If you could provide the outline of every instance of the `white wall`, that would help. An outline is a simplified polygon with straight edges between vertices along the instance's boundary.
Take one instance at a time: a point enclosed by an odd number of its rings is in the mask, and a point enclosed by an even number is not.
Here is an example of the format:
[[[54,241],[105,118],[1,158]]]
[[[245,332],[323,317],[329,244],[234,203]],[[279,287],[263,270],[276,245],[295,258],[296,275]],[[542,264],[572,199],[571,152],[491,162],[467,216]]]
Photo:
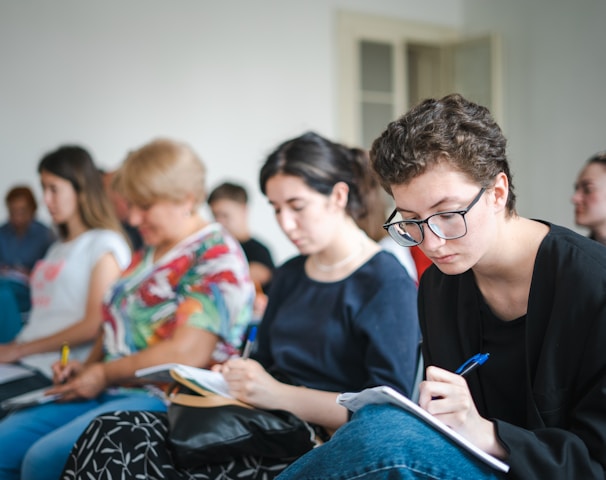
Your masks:
[[[576,176],[587,158],[597,151],[606,149],[606,27],[606,2],[599,0],[464,0],[464,22],[471,32],[495,31],[502,36],[504,49],[504,130],[509,140],[509,156],[512,163],[520,213],[526,216],[550,220],[586,233],[574,226],[573,208],[570,201]]]
[[[42,154],[70,141],[87,146],[101,167],[115,168],[128,151],[157,136],[169,136],[189,142],[209,166],[209,187],[227,178],[245,183],[251,192],[253,232],[270,243],[278,262],[296,253],[275,224],[273,214],[257,187],[257,172],[266,155],[280,142],[311,128],[333,138],[337,133],[336,106],[335,13],[340,8],[455,26],[462,25],[462,0],[307,0],[303,2],[291,0],[115,0],[93,1],[71,0],[0,0],[0,195],[16,182],[29,182],[39,194],[36,166]],[[40,210],[42,218],[48,218],[43,206]]]

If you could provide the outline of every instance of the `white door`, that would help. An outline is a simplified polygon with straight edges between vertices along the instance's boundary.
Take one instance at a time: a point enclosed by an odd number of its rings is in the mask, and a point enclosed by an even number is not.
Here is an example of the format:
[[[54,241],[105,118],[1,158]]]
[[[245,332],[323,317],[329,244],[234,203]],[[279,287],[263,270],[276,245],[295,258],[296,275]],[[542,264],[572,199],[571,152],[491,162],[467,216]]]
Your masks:
[[[500,66],[499,44],[494,36],[462,40],[460,33],[452,29],[419,24],[384,18],[343,12],[339,18],[339,54],[340,63],[338,91],[340,104],[339,128],[341,140],[370,149],[372,142],[385,128],[387,124],[424,98],[439,97],[452,92],[458,92],[472,100],[488,107],[500,122]]]

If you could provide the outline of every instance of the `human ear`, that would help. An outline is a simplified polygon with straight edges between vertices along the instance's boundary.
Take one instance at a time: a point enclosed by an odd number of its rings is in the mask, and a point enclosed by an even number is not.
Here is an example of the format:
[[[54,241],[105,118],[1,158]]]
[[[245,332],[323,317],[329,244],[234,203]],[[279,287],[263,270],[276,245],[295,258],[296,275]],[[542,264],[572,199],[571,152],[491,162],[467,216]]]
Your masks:
[[[509,182],[507,176],[504,172],[500,172],[496,177],[495,182],[492,188],[493,189],[494,205],[498,211],[500,211],[506,208],[509,192]]]
[[[194,198],[195,197],[191,194],[187,194],[182,204],[184,211],[184,216],[192,216],[195,212],[196,208]]]
[[[344,182],[337,182],[333,187],[332,191],[331,196],[333,200],[337,206],[343,209],[347,206],[348,200],[349,190],[349,186]]]

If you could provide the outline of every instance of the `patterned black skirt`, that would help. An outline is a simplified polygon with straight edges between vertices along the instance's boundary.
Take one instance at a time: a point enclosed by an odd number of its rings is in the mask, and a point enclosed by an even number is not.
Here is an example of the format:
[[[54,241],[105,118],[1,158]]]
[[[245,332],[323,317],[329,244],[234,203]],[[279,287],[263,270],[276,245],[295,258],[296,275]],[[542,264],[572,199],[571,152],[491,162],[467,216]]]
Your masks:
[[[96,417],[90,424],[74,446],[61,476],[61,480],[112,480],[135,479],[158,480],[162,479],[195,480],[205,479],[222,480],[239,480],[246,479],[270,480],[276,477],[288,466],[289,462],[273,459],[254,457],[242,457],[223,464],[211,464],[185,470],[175,466],[167,440],[168,436],[168,421],[165,413],[140,411],[122,411]]]

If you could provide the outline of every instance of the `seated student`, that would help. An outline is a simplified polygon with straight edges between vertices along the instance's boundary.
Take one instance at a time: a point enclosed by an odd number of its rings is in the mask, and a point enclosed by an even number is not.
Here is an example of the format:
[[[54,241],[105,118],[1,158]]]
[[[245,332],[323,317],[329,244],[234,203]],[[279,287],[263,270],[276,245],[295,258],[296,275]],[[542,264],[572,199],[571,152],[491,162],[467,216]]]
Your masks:
[[[2,306],[2,311],[0,315],[0,343],[5,343],[11,341],[21,329],[24,318],[31,308],[30,291],[30,275],[35,263],[43,257],[51,244],[55,239],[55,235],[51,229],[36,219],[37,202],[31,189],[25,185],[17,185],[10,189],[6,195],[5,201],[9,216],[8,221],[0,227],[0,302]]]
[[[248,194],[244,187],[233,183],[225,182],[214,188],[209,195],[208,204],[216,221],[225,227],[240,243],[248,259],[252,279],[256,284],[260,285],[264,293],[268,293],[269,287],[274,269],[274,263],[269,249],[263,243],[251,236],[248,218]]]
[[[606,464],[606,282],[606,247],[552,223],[519,217],[516,211],[504,136],[487,109],[454,94],[438,100],[426,100],[389,125],[371,148],[372,163],[385,189],[393,194],[399,215],[386,228],[401,246],[418,245],[434,263],[422,276],[419,288],[419,315],[427,380],[421,383],[419,405],[483,451],[508,462],[511,471],[504,475],[463,451],[426,424],[397,406],[369,405],[358,411],[327,443],[306,454],[281,475],[281,479],[366,480],[424,478],[447,479],[604,479]],[[468,358],[477,352],[490,353],[489,361],[465,377],[452,373]]]
[[[130,261],[130,250],[103,189],[100,177],[90,153],[79,146],[62,146],[42,157],[38,167],[44,200],[60,238],[48,249],[44,258],[36,263],[30,279],[32,306],[27,323],[12,343],[0,345],[0,362],[7,363],[18,362],[35,370],[37,375],[1,385],[0,400],[52,383],[52,363],[59,359],[59,351],[64,342],[70,343],[73,358],[85,360],[101,326],[101,301],[108,288]]]
[[[575,184],[575,190],[571,201],[574,205],[575,223],[580,226],[589,228],[589,237],[606,245],[606,151],[597,153],[588,159],[584,168],[580,171]]]
[[[136,370],[158,364],[174,362],[203,367],[224,360],[237,352],[243,330],[250,320],[254,291],[245,258],[237,242],[217,224],[210,224],[199,215],[198,208],[205,200],[205,168],[193,151],[185,145],[168,140],[156,140],[130,153],[119,171],[116,185],[130,202],[129,221],[138,227],[147,247],[137,252],[130,265],[105,296],[103,307],[103,335],[99,335],[95,347],[85,362],[71,361],[64,365],[58,362],[53,365],[55,386],[47,392],[59,395],[61,400],[12,413],[0,421],[0,479],[57,480],[75,441],[94,417],[103,412],[140,408],[163,411],[167,408],[155,389],[133,387]],[[87,252],[80,255],[83,262],[89,257]]]
[[[273,207],[280,227],[301,253],[277,268],[267,309],[259,328],[257,352],[249,360],[233,359],[220,366],[233,394],[238,399],[261,408],[288,410],[310,423],[332,432],[347,421],[348,412],[334,401],[338,393],[383,384],[390,385],[409,395],[415,371],[419,335],[416,310],[416,286],[393,256],[385,252],[359,229],[354,220],[364,212],[369,169],[366,152],[332,143],[313,132],[282,143],[270,156],[261,169],[260,180],[261,189]],[[210,464],[187,470],[175,466],[167,441],[167,415],[150,412],[118,412],[96,418],[75,445],[61,479],[144,477],[151,471],[159,478],[183,479],[205,478],[270,480],[286,467],[290,461],[246,456],[225,464]],[[108,446],[120,444],[122,455],[117,457]]]

